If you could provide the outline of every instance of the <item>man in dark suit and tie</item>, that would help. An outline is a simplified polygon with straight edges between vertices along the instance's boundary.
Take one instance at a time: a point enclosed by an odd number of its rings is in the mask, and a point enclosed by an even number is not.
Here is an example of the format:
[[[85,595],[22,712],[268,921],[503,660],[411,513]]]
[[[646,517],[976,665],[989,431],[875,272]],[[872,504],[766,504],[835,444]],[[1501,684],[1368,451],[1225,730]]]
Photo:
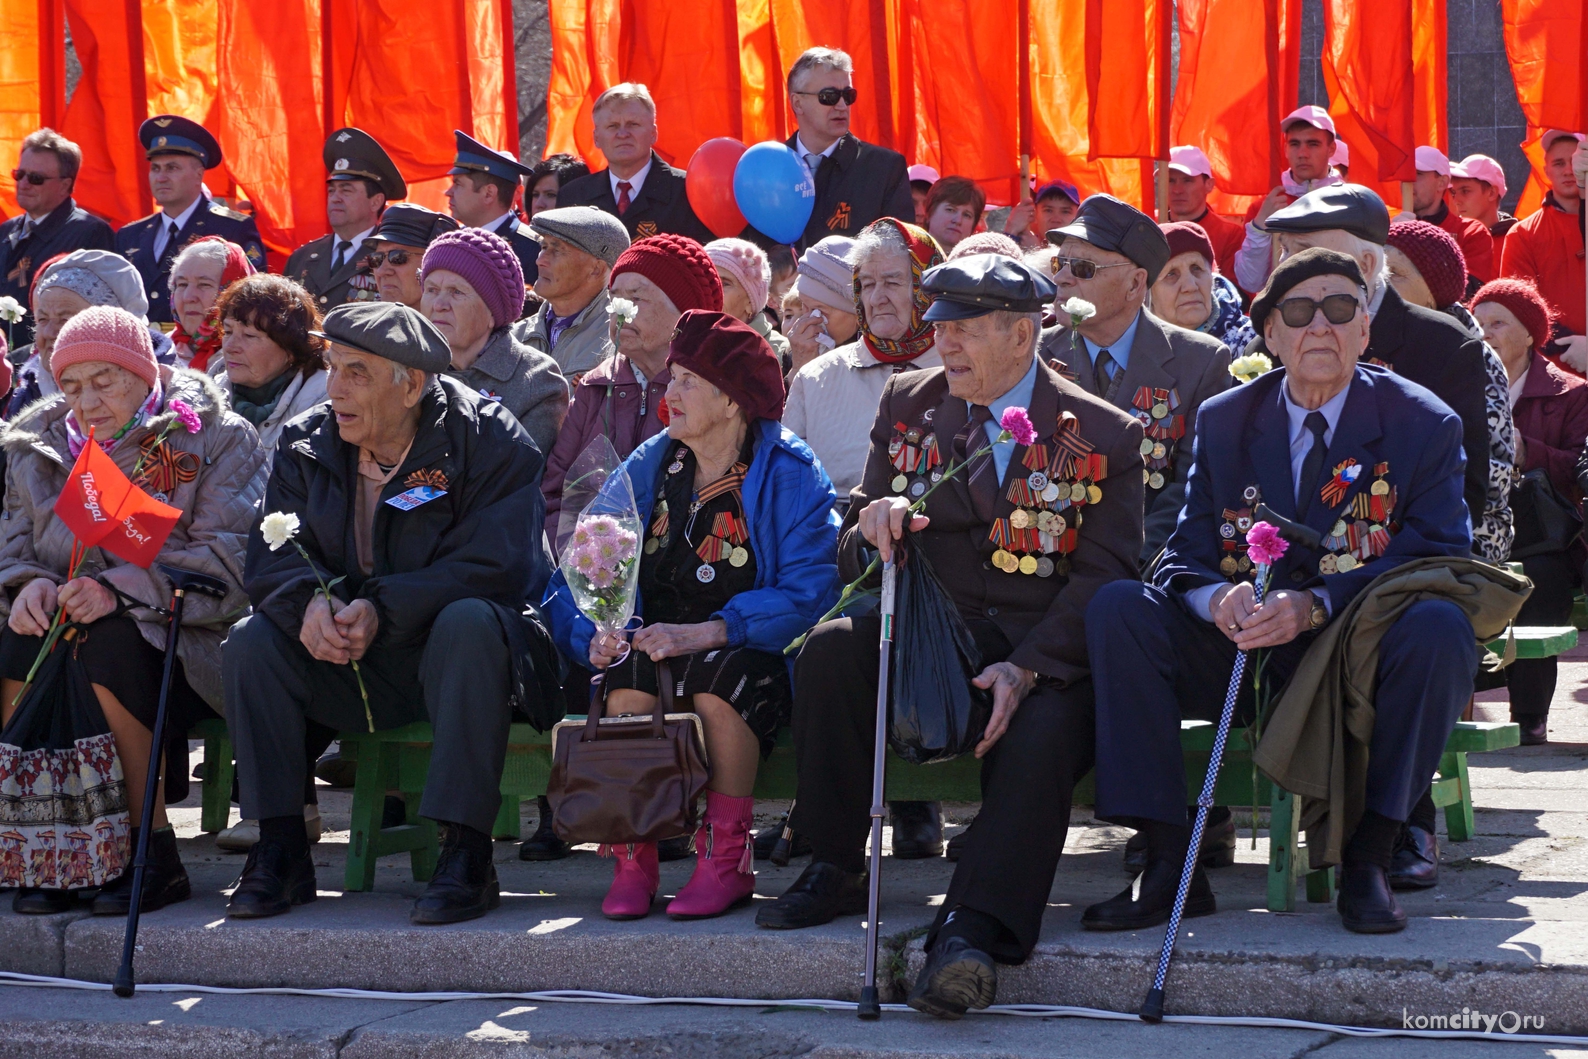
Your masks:
[[[1218,718],[1237,649],[1266,651],[1265,680],[1286,684],[1316,636],[1379,576],[1410,559],[1469,556],[1472,535],[1464,499],[1462,420],[1430,391],[1380,367],[1358,363],[1369,342],[1368,284],[1351,256],[1314,247],[1281,262],[1253,306],[1252,323],[1283,367],[1209,400],[1200,411],[1185,510],[1149,583],[1121,581],[1099,590],[1086,612],[1086,630],[1096,690],[1097,817],[1147,834],[1147,863],[1136,885],[1084,911],[1082,926],[1097,930],[1138,930],[1169,918],[1190,836],[1180,730],[1181,718]],[[1400,931],[1406,923],[1390,889],[1387,873],[1401,825],[1427,787],[1450,733],[1471,695],[1479,658],[1468,614],[1448,598],[1425,598],[1407,605],[1378,641],[1374,720],[1366,745],[1365,812],[1343,847],[1339,913],[1352,932]],[[1257,607],[1247,540],[1259,504],[1318,533],[1318,547],[1293,542],[1271,571],[1270,589]],[[1192,880],[1186,916],[1215,912],[1215,896],[1200,866]]]
[[[563,184],[558,193],[558,208],[588,204],[620,218],[633,240],[660,234],[685,235],[703,244],[716,237],[696,216],[686,196],[684,171],[670,166],[652,149],[658,137],[655,105],[646,85],[625,82],[603,92],[592,108],[594,142],[606,159],[609,167]]]
[[[375,249],[373,237],[387,202],[406,197],[407,183],[383,148],[368,134],[354,127],[333,131],[322,152],[327,172],[327,214],[332,232],[298,247],[288,259],[284,274],[298,282],[313,295],[322,314],[348,301],[378,301],[381,296],[371,268],[364,263]]]
[[[224,158],[214,137],[198,123],[176,115],[159,115],[142,122],[138,136],[147,154],[151,195],[161,210],[122,227],[115,234],[115,250],[132,262],[144,280],[150,322],[168,324],[173,322],[168,289],[170,268],[179,250],[201,236],[216,235],[239,245],[258,272],[266,269],[265,251],[253,218],[212,201],[204,190],[204,173],[219,166]]]
[[[796,134],[786,142],[810,171],[816,192],[814,209],[796,249],[799,253],[829,235],[853,237],[876,220],[887,215],[914,224],[915,208],[905,157],[897,152],[859,140],[850,131],[850,109],[858,97],[852,82],[853,63],[848,53],[818,46],[803,53],[789,70],[787,81],[788,99],[798,127]]]
[[[452,215],[462,226],[482,228],[507,240],[518,257],[527,289],[538,277],[537,261],[540,245],[520,218],[514,201],[524,179],[532,170],[504,152],[499,152],[455,129],[456,153],[454,165],[449,171],[452,182],[446,193]]]

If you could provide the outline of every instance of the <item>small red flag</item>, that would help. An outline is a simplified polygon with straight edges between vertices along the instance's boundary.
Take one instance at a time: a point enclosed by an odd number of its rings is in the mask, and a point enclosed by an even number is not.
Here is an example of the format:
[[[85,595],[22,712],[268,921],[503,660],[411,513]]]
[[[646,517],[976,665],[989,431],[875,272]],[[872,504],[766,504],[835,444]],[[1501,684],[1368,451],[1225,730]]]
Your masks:
[[[72,468],[53,510],[85,547],[101,547],[124,560],[146,569],[153,563],[182,513],[180,509],[161,503],[132,483],[97,443],[91,439]]]

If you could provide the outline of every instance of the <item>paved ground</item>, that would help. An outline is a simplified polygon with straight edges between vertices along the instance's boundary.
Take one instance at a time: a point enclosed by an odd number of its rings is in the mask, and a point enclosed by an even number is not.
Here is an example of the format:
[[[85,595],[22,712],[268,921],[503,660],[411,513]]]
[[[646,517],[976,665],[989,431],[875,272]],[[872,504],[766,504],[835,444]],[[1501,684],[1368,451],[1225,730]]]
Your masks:
[[[1357,1025],[1402,1025],[1403,1016],[1469,1010],[1543,1017],[1545,1033],[1588,1033],[1588,648],[1567,656],[1552,716],[1551,745],[1473,758],[1479,838],[1444,845],[1441,886],[1403,899],[1412,925],[1399,936],[1368,938],[1345,933],[1331,907],[1300,902],[1292,915],[1265,912],[1266,834],[1243,838],[1236,866],[1213,873],[1221,914],[1188,922],[1170,989],[1170,1012],[1288,1017]],[[243,861],[198,833],[197,801],[173,810],[197,897],[144,919],[138,963],[141,980],[209,985],[519,992],[570,987],[647,995],[780,999],[857,996],[864,928],[858,917],[794,935],[757,930],[751,908],[708,922],[673,923],[658,912],[638,923],[612,924],[598,914],[611,866],[587,849],[555,865],[524,864],[508,842],[496,846],[505,899],[501,910],[475,923],[442,929],[409,927],[406,906],[422,888],[409,879],[405,856],[384,859],[372,894],[341,892],[348,796],[322,789],[322,810],[331,829],[317,848],[321,900],[274,920],[230,924],[224,917],[225,894]],[[1237,1048],[1254,1057],[1311,1054],[1343,1059],[1367,1052],[1413,1056],[1588,1055],[1556,1047],[1351,1040],[1325,1033],[983,1016],[950,1027],[901,1013],[867,1026],[849,1016],[755,1006],[747,1009],[621,1008],[511,1001],[419,1002],[151,993],[125,1003],[108,994],[0,987],[0,1055],[319,1055],[1092,1056],[1226,1053]],[[1079,929],[1079,910],[1127,883],[1118,861],[1125,835],[1078,810],[1033,960],[1002,973],[999,1001],[1135,1010],[1162,934],[1094,935]],[[118,962],[122,923],[73,913],[41,920],[0,911],[0,969],[108,982]],[[919,962],[919,936],[934,914],[952,870],[946,862],[887,862],[884,869],[885,983],[897,999]],[[781,892],[804,865],[762,869],[758,889],[764,898]],[[1479,719],[1505,718],[1504,692],[1480,695]],[[662,892],[677,892],[692,865],[663,865]],[[948,806],[957,829],[973,807]],[[757,809],[770,822],[783,807],[768,802]]]

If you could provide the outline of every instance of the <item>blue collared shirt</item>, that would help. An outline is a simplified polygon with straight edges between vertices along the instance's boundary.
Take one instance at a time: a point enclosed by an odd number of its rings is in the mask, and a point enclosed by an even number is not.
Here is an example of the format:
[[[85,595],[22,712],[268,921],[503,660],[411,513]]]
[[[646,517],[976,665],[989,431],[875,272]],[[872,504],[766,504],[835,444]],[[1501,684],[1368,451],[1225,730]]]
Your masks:
[[[1305,427],[1305,419],[1312,411],[1294,402],[1290,395],[1287,381],[1280,388],[1288,419],[1292,476],[1298,494],[1296,499],[1299,508],[1300,500],[1299,493],[1302,468],[1313,444],[1313,434]],[[1332,443],[1332,439],[1350,389],[1349,385],[1317,409],[1324,417],[1327,423],[1324,440],[1326,446]]]
[[[1127,369],[1131,349],[1133,345],[1135,335],[1141,319],[1141,310],[1137,314],[1128,327],[1115,342],[1107,346],[1100,346],[1083,335],[1082,339],[1090,357],[1094,370],[1099,353],[1103,350],[1107,350],[1116,367],[1110,374],[1111,379],[1119,372]]]
[[[992,453],[999,481],[1002,482],[1016,444],[1013,440],[999,444],[997,439],[1002,430],[999,420],[1007,408],[1018,407],[1029,409],[1033,395],[1037,371],[1037,359],[1033,357],[1032,363],[1023,377],[1008,391],[988,406],[993,418],[984,427],[988,440],[993,443]],[[967,400],[967,412],[971,405]]]

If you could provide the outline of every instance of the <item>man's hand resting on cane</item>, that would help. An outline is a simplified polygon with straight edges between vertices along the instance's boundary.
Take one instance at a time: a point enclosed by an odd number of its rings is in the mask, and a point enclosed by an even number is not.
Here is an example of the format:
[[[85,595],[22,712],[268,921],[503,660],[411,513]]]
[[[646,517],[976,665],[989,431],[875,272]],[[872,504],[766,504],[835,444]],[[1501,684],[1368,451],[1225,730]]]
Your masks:
[[[929,518],[921,515],[909,516],[911,502],[901,497],[886,497],[871,502],[860,513],[857,520],[857,527],[864,539],[877,548],[884,563],[891,559],[893,542],[902,538],[906,518],[909,517],[909,529],[913,532],[924,529],[929,523]]]
[[[1312,593],[1304,591],[1278,590],[1267,595],[1260,606],[1255,603],[1255,588],[1250,582],[1240,582],[1215,592],[1209,604],[1209,615],[1220,630],[1243,651],[1281,645],[1290,642],[1311,627]]]
[[[1006,732],[1015,711],[1034,686],[1036,673],[1003,661],[987,667],[972,681],[976,687],[993,690],[994,698],[993,710],[983,738],[976,747],[975,758],[983,758]]]

